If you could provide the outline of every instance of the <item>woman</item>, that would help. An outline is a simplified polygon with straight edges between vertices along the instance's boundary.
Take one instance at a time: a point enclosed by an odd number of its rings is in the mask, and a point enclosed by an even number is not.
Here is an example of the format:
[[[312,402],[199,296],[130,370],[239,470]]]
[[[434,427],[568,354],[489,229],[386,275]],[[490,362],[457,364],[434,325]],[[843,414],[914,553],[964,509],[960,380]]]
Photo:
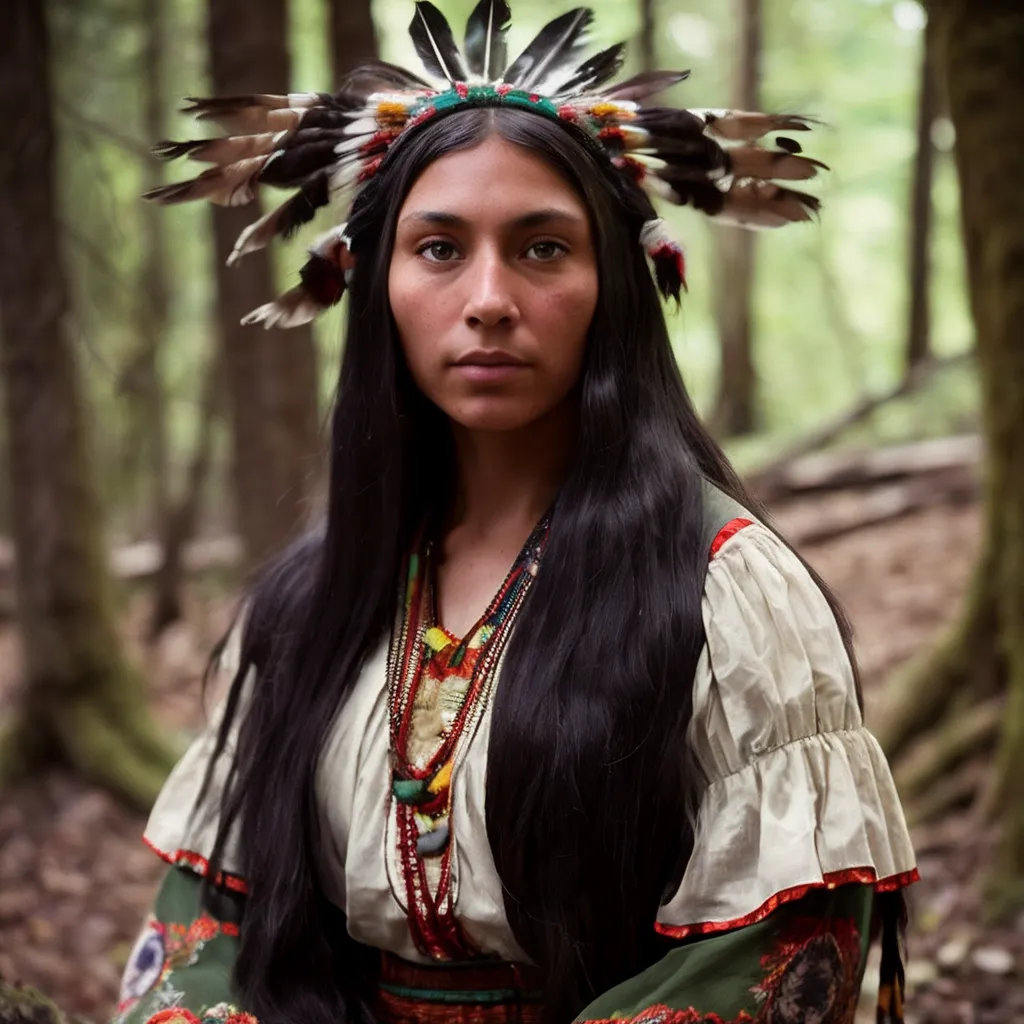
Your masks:
[[[199,179],[157,191],[153,199],[245,202],[261,183],[301,189],[241,236],[233,259],[295,229],[338,192],[355,192],[348,223],[317,242],[297,287],[247,319],[290,326],[349,294],[347,336],[332,423],[326,522],[267,569],[248,597],[233,682],[222,714],[184,756],[154,809],[145,838],[172,866],[125,974],[121,1021],[250,1020],[271,1024],[446,1021],[851,1021],[871,935],[882,931],[882,1019],[901,1019],[901,970],[896,936],[902,889],[917,873],[887,764],[863,724],[848,629],[828,590],[769,527],[695,414],[676,369],[646,251],[663,294],[678,297],[685,265],[640,185],[720,217],[766,226],[809,217],[815,200],[765,179],[811,177],[816,167],[785,137],[768,150],[751,143],[771,130],[806,130],[803,118],[698,114],[638,103],[682,75],[653,74],[601,90],[622,64],[621,45],[579,64],[589,11],[571,11],[554,22],[506,69],[504,0],[482,0],[469,20],[464,54],[434,7],[418,3],[411,33],[436,88],[391,65],[375,64],[351,76],[337,96],[245,97],[194,103],[196,113],[248,133],[213,142],[164,144],[161,151],[214,163]]]

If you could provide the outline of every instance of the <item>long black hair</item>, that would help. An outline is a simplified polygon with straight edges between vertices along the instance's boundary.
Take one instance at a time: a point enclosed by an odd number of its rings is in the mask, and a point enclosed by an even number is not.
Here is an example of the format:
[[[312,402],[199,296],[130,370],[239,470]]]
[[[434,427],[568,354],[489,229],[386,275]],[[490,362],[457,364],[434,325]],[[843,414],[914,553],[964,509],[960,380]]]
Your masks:
[[[661,953],[653,926],[658,906],[680,878],[692,848],[691,810],[699,781],[689,763],[687,740],[695,668],[704,640],[701,601],[708,554],[703,545],[702,478],[762,515],[694,411],[672,353],[660,302],[638,240],[641,225],[655,214],[646,196],[565,126],[526,111],[484,107],[448,114],[400,139],[354,205],[348,226],[357,263],[350,285],[347,333],[330,432],[330,479],[326,520],[268,569],[249,594],[239,673],[231,689],[220,748],[238,708],[245,667],[255,666],[257,679],[240,730],[211,871],[215,872],[229,827],[238,824],[248,893],[235,978],[245,1005],[266,1024],[340,1024],[373,1019],[367,1005],[375,955],[348,938],[342,913],[325,899],[318,878],[318,819],[313,778],[330,729],[369,654],[393,624],[401,563],[420,523],[438,520],[455,481],[428,475],[451,440],[447,419],[414,387],[404,362],[386,291],[397,215],[413,182],[432,161],[497,134],[547,160],[581,196],[591,214],[600,292],[579,383],[579,432],[571,468],[558,493],[543,564],[511,638],[495,701],[486,784],[487,829],[514,938],[546,975],[546,1016],[559,1024],[570,1021],[594,995],[651,964]],[[849,650],[849,629],[833,603]]]

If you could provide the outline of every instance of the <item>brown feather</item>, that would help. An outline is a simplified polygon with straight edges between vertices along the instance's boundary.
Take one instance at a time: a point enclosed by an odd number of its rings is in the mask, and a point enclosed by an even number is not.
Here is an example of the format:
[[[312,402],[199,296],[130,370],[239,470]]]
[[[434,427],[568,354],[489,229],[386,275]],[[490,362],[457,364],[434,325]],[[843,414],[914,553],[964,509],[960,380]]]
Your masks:
[[[772,150],[756,146],[742,146],[726,150],[731,171],[738,177],[750,177],[762,179],[793,180],[807,180],[815,177],[819,169],[828,170],[828,166],[818,160],[792,154],[783,149]]]
[[[820,208],[820,201],[814,196],[771,183],[756,180],[735,184],[725,195],[725,202],[718,220],[752,228],[770,228],[782,226],[788,223],[811,220]]]
[[[814,120],[800,115],[777,115],[743,111],[709,112],[704,113],[708,132],[713,136],[732,142],[753,142],[767,134],[777,131],[810,131]]]

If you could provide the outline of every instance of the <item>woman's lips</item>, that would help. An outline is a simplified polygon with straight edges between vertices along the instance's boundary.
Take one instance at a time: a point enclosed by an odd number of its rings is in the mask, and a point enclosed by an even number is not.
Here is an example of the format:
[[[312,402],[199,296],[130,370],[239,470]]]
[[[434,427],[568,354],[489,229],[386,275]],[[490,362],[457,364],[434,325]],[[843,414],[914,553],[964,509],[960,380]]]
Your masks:
[[[476,383],[498,383],[506,381],[527,369],[527,364],[517,357],[506,352],[494,350],[474,350],[460,357],[454,364],[454,368],[463,378]]]

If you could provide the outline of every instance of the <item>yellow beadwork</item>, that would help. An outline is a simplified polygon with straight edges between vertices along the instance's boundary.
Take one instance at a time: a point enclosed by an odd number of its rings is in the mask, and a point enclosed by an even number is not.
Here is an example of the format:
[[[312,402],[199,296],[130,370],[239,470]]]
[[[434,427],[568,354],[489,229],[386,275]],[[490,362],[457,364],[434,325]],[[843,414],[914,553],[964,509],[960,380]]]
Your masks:
[[[435,795],[439,793],[450,785],[453,768],[453,762],[448,760],[439,770],[427,786],[428,792]]]
[[[442,651],[452,642],[449,636],[440,628],[435,626],[428,629],[424,635],[424,640],[427,645],[436,652]]]

